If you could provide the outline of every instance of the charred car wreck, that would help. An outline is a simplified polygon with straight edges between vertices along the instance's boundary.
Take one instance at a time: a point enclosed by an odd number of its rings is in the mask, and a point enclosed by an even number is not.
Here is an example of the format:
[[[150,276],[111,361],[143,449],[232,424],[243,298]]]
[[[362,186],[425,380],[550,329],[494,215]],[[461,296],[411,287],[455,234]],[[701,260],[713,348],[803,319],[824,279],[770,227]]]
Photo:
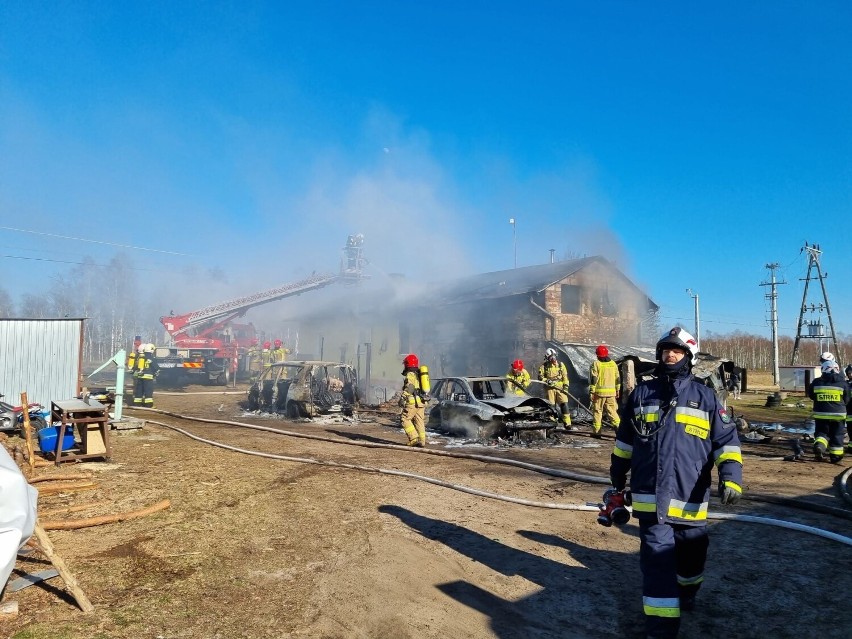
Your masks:
[[[549,431],[557,426],[558,410],[544,399],[527,395],[518,395],[507,388],[507,382],[503,377],[489,376],[485,377],[448,377],[435,380],[432,385],[432,400],[427,409],[427,427],[450,435],[480,440],[508,436],[521,430],[542,429]]]
[[[357,388],[357,374],[354,368],[346,364],[324,361],[294,361],[271,364],[252,384],[248,392],[247,403],[248,410],[276,413],[283,413],[292,418],[307,417],[339,413],[349,416],[353,414],[358,401]]]

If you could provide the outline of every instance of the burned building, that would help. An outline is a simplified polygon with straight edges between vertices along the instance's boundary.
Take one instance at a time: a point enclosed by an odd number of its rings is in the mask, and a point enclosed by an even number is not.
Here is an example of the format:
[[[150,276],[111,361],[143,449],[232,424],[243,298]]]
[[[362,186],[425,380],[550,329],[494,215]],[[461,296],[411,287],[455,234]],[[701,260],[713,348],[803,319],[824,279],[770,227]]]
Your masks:
[[[361,292],[350,289],[345,296],[336,295],[335,313],[317,312],[299,318],[301,344],[322,348],[326,358],[340,352],[343,361],[358,367],[365,388],[364,397],[368,402],[394,392],[399,385],[400,357],[415,351],[436,377],[451,375],[503,375],[513,359],[522,358],[534,375],[547,347],[567,342],[636,345],[655,342],[658,331],[656,320],[658,306],[611,262],[598,256],[584,258],[482,274],[428,285],[395,278],[392,290]]]
[[[655,335],[657,306],[617,268],[605,258],[596,256],[478,275],[447,283],[401,320],[407,324],[411,347],[432,362],[436,375],[471,374],[484,375],[505,373],[511,360],[520,357],[534,374],[546,347],[566,342],[624,344],[637,345],[646,342],[645,335]]]

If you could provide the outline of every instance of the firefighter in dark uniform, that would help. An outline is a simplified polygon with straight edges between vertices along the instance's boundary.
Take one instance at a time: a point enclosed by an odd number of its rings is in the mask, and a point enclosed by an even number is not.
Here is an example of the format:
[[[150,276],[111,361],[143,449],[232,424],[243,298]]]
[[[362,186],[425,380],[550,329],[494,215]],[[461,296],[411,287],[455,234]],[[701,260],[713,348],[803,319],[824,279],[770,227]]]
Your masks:
[[[146,408],[154,408],[154,401],[153,397],[155,381],[159,368],[155,358],[155,348],[154,344],[146,344],[143,348],[141,363],[137,356],[137,367],[139,374],[139,379],[142,389],[142,406]],[[134,405],[138,405],[136,402],[136,397],[134,397]]]
[[[852,365],[847,365],[844,370],[846,377],[846,381],[850,388],[850,398],[847,403],[847,408],[846,427],[848,438],[848,442],[847,447],[850,453],[852,453]]]
[[[698,349],[695,339],[680,327],[675,327],[660,339],[655,348],[658,362],[655,378],[636,385],[623,409],[611,461],[610,475],[614,488],[623,490],[630,472],[633,512],[640,524],[640,566],[643,576],[643,602],[647,637],[673,638],[678,634],[681,611],[694,608],[696,594],[701,585],[709,542],[706,527],[712,467],[716,466],[719,477],[718,493],[722,504],[736,504],[742,495],[742,457],[736,427],[712,389],[696,381],[690,372]]]
[[[822,461],[828,452],[829,460],[833,463],[839,463],[844,457],[844,430],[847,414],[847,404],[850,399],[850,389],[836,362],[832,359],[824,361],[821,365],[821,376],[815,379],[811,385],[809,396],[813,401],[813,414],[815,425],[813,451],[817,461]]]

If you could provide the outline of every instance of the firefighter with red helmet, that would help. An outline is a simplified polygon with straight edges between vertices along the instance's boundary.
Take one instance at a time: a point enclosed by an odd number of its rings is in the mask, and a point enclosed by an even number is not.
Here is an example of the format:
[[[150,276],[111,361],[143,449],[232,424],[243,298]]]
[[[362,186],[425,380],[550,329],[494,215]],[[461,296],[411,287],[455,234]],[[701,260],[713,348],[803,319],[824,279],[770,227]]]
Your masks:
[[[609,356],[609,351],[607,345],[601,344],[596,347],[596,359],[590,367],[589,382],[589,392],[592,404],[592,411],[594,432],[591,436],[599,438],[604,414],[616,430],[620,423],[617,401],[620,397],[621,387],[621,381],[618,366]]]
[[[280,363],[286,361],[286,357],[290,352],[290,350],[284,346],[283,342],[279,339],[275,339],[273,342],[273,347],[270,353],[271,363]]]
[[[545,358],[538,371],[538,379],[544,383],[547,389],[547,400],[551,403],[558,406],[561,412],[561,421],[566,428],[571,428],[571,419],[569,411],[567,394],[569,383],[567,369],[564,363],[558,360],[556,350],[552,348],[547,348]]]
[[[643,605],[647,637],[674,638],[679,632],[681,611],[694,608],[696,595],[704,579],[704,570],[709,542],[706,526],[712,467],[716,466],[719,478],[718,495],[723,505],[736,504],[742,496],[742,456],[736,426],[712,389],[694,379],[692,368],[698,350],[696,340],[681,327],[674,327],[657,341],[655,378],[638,383],[622,410],[622,417],[611,458],[610,476],[613,488],[623,492],[630,472],[633,514],[638,519],[640,538],[640,566],[643,577]]]
[[[403,386],[399,402],[402,411],[400,417],[402,427],[408,438],[408,446],[426,447],[425,419],[425,405],[428,400],[429,385],[428,370],[425,366],[421,366],[416,355],[412,353],[403,358]]]
[[[525,389],[529,386],[531,379],[529,372],[525,368],[522,360],[517,359],[512,362],[506,377],[508,384],[509,390],[515,394],[520,395],[525,395]]]

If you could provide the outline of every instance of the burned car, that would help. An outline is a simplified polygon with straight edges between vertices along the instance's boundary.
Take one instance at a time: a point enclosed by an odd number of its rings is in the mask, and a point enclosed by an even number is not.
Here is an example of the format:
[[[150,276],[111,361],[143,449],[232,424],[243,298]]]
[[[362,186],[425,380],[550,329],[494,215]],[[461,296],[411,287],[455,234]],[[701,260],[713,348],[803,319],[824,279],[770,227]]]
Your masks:
[[[339,413],[351,416],[357,403],[357,374],[354,368],[346,364],[324,361],[292,361],[275,363],[263,371],[258,379],[253,382],[248,392],[247,405],[248,410],[281,413],[294,418]]]
[[[448,377],[435,380],[432,385],[432,398],[427,409],[427,426],[432,429],[471,439],[485,439],[512,434],[525,429],[551,429],[557,426],[559,413],[555,407],[542,398],[515,394],[508,386],[504,377],[489,376],[485,377]]]

